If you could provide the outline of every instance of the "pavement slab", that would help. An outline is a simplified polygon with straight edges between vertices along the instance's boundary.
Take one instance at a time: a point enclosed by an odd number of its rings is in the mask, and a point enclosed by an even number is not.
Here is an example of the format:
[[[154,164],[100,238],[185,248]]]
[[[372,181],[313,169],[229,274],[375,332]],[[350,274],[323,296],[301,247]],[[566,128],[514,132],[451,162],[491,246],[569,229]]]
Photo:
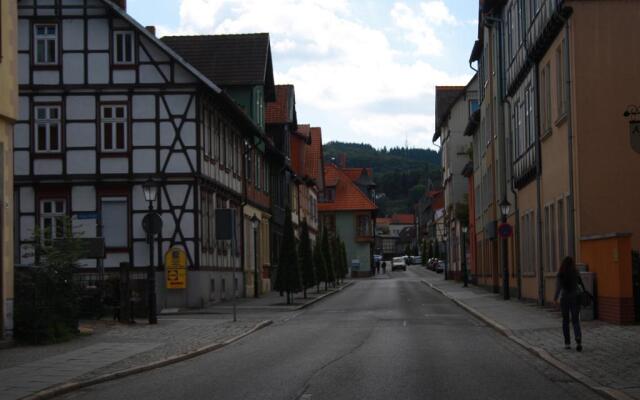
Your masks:
[[[472,286],[464,289],[460,282],[444,281],[443,276],[427,271],[424,281],[434,288],[464,307],[468,307],[482,318],[492,322],[507,333],[523,341],[525,345],[541,350],[561,363],[563,367],[585,377],[594,386],[599,387],[608,392],[609,397],[624,399],[640,399],[640,325],[620,326],[598,321],[582,321],[583,341],[584,350],[580,353],[573,350],[565,350],[561,328],[561,315],[556,309],[541,307],[517,300],[504,301],[500,296]]]

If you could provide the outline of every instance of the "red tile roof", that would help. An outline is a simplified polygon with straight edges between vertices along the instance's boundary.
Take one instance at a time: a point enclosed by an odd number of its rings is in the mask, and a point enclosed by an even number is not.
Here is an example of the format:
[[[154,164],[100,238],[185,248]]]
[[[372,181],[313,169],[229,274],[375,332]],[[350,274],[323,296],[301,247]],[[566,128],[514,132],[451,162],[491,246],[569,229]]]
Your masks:
[[[293,85],[275,85],[276,101],[266,103],[267,105],[265,113],[265,120],[267,124],[284,124],[291,123],[293,120],[292,115],[290,115],[291,107],[290,101],[293,101]]]
[[[323,202],[318,204],[318,209],[320,212],[341,211],[372,211],[377,209],[376,205],[367,197],[345,173],[334,164],[328,163],[324,169],[325,181],[329,187],[329,182],[336,182],[336,186],[335,201],[331,202]]]
[[[296,175],[303,176],[305,172],[304,169],[305,145],[306,147],[305,141],[302,137],[295,135],[290,135],[291,164],[291,168],[292,168]]]
[[[298,127],[296,133],[297,134],[306,138],[308,138],[310,134],[310,130],[311,128],[309,124],[298,124]]]
[[[357,181],[360,177],[362,173],[363,169],[367,172],[367,174],[372,178],[373,174],[372,168],[346,168],[342,168],[342,170],[353,182]]]
[[[405,225],[414,224],[415,222],[415,216],[412,214],[394,214],[391,216],[392,224],[407,224]]]
[[[391,224],[391,218],[384,218],[380,217],[382,218],[376,218],[376,225],[378,226],[382,226]]]
[[[321,128],[317,127],[312,127],[310,130],[311,144],[305,147],[307,151],[306,158],[306,171],[308,176],[315,180],[319,188],[323,188],[323,180],[324,182],[322,171],[323,161],[322,138]]]

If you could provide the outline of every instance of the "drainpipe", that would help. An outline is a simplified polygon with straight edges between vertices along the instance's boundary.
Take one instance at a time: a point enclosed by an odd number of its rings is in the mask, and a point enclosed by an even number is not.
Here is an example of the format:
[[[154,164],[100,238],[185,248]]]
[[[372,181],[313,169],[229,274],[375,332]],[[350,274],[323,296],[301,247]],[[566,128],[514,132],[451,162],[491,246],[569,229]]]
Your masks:
[[[520,215],[518,201],[518,193],[515,189],[513,177],[514,174],[513,169],[513,164],[511,161],[509,167],[511,180],[510,181],[510,190],[513,195],[514,199],[515,227],[514,225],[514,265],[517,283],[517,298],[522,300],[522,273],[520,257],[520,236],[519,232],[520,228],[520,221],[519,223]],[[511,121],[511,113],[512,107],[511,98],[505,98],[505,102],[509,104],[508,114],[508,120]],[[508,150],[513,155],[513,140],[511,135],[509,139]]]
[[[544,271],[543,252],[543,247],[542,242],[543,238],[542,231],[542,215],[541,192],[541,144],[539,132],[540,132],[540,122],[538,117],[539,113],[539,95],[538,64],[534,63],[533,71],[534,87],[536,92],[535,111],[536,130],[535,139],[536,163],[536,195],[537,209],[536,213],[537,239],[537,245],[539,266],[538,277],[538,302],[542,307],[545,303],[544,295],[545,291]]]
[[[569,208],[568,217],[568,255],[575,259],[576,247],[575,218],[574,178],[573,149],[573,139],[572,113],[571,90],[571,75],[569,45],[569,20],[565,21],[565,46],[564,53],[566,84],[565,88],[566,92],[565,97],[568,116],[568,138],[569,184],[569,193],[567,203]]]

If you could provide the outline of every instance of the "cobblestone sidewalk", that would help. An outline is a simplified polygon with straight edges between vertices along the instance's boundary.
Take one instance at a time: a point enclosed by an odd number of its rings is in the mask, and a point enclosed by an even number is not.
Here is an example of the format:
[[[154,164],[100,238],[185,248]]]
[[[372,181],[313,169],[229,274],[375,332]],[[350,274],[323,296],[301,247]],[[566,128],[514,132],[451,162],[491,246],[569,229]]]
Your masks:
[[[195,352],[206,347],[222,344],[264,325],[270,321],[250,320],[242,320],[234,323],[227,319],[211,318],[160,318],[157,325],[151,326],[142,321],[132,325],[124,325],[101,321],[82,326],[93,330],[93,334],[81,337],[66,343],[44,346],[18,346],[0,350],[0,400],[19,399],[59,385],[80,382],[87,382],[102,376],[148,365]]]
[[[530,346],[541,349],[562,364],[567,371],[575,372],[586,377],[586,381],[590,381],[611,397],[621,399],[640,399],[640,326],[619,326],[597,321],[582,321],[584,351],[564,350],[561,328],[561,317],[558,311],[515,300],[504,301],[500,296],[472,286],[465,288],[458,282],[444,281],[441,275],[433,273],[424,281],[443,294],[492,322],[507,333],[520,339]]]

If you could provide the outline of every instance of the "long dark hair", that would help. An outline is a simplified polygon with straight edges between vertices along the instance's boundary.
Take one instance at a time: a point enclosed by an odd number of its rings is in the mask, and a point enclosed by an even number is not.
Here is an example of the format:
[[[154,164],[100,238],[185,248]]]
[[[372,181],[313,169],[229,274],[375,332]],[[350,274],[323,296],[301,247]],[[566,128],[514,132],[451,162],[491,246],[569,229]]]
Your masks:
[[[563,289],[571,291],[577,287],[578,273],[576,268],[575,263],[572,257],[567,256],[563,260],[560,267],[558,274]]]

